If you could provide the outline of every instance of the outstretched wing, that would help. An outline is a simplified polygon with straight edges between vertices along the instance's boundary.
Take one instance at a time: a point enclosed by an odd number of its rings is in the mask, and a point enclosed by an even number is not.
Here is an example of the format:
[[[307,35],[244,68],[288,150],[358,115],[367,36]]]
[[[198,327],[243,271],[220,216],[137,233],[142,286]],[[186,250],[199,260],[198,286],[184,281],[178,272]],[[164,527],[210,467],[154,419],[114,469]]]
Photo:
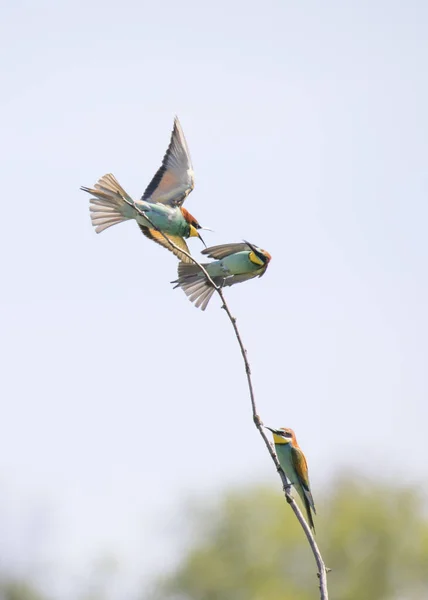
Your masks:
[[[186,255],[172,247],[165,239],[162,234],[155,229],[146,227],[139,224],[139,226],[142,232],[146,237],[163,246],[169,250],[183,262],[186,263],[190,263],[192,262]],[[189,249],[184,239],[179,236],[175,236],[167,234],[167,237],[177,246],[189,254]]]
[[[188,195],[194,188],[194,174],[188,148],[181,126],[177,117],[174,119],[174,125],[169,146],[166,152],[161,165],[143,194],[142,200],[154,203],[160,203],[172,206],[181,206]]]
[[[315,514],[316,512],[315,507],[312,495],[310,490],[310,486],[307,463],[306,459],[303,453],[300,448],[292,446],[291,449],[291,455],[294,467],[299,479],[299,482],[302,488],[307,501]]]
[[[249,251],[250,247],[245,243],[232,243],[230,244],[226,244],[214,246],[204,249],[201,253],[210,257],[216,259],[220,260],[232,254],[244,251]]]
[[[224,279],[219,278],[221,277],[216,278],[215,283],[223,287],[231,286],[249,280],[258,276],[260,272],[256,272],[248,273],[227,277]]]

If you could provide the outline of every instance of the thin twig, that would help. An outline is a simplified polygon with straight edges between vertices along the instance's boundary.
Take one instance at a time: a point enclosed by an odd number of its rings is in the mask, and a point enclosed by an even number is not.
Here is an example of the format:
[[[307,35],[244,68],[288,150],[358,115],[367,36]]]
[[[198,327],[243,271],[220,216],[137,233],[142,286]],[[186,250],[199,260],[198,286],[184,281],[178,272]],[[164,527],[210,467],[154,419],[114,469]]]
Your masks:
[[[279,462],[276,454],[264,430],[262,421],[258,415],[251,375],[251,369],[243,342],[236,322],[236,318],[232,315],[221,288],[215,284],[204,267],[187,252],[180,248],[173,242],[151,220],[146,213],[122,196],[123,200],[132,207],[149,222],[152,227],[160,233],[171,247],[180,252],[190,259],[193,263],[199,267],[209,282],[214,287],[222,302],[222,309],[224,309],[232,325],[239,345],[245,368],[251,403],[253,420],[263,440],[274,463],[277,471],[281,479],[286,500],[291,507],[307,538],[316,562],[318,570],[320,596],[320,600],[328,600],[327,575],[327,569],[321,555],[313,534],[301,511],[291,493],[291,484],[288,480]]]
[[[286,500],[290,505],[294,513],[305,533],[309,543],[317,565],[318,571],[320,595],[320,600],[328,600],[327,575],[327,571],[320,551],[316,543],[314,536],[301,511],[291,494],[291,485],[286,476],[279,462],[276,454],[264,431],[263,424],[257,412],[257,409],[251,375],[251,369],[243,342],[238,328],[236,323],[236,319],[231,313],[221,289],[216,289],[223,303],[222,307],[226,312],[232,324],[241,352],[245,366],[254,422],[267,448],[281,479]]]
[[[151,226],[162,235],[169,245],[176,250],[183,254],[187,257],[195,264],[200,268],[211,285],[212,285],[218,292],[220,288],[214,282],[204,267],[200,264],[187,252],[178,246],[168,238],[166,234],[155,225],[145,212],[140,209],[136,204],[130,201],[124,196],[118,192],[124,202],[136,210],[138,214],[148,221]]]

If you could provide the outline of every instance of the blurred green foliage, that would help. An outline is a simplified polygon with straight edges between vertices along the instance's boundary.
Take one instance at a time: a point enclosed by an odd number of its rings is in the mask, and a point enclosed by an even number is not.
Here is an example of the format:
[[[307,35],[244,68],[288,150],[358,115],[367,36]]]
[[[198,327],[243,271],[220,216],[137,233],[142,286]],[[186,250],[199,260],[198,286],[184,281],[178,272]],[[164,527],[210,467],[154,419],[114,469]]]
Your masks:
[[[303,532],[280,491],[260,487],[229,493],[217,506],[202,510],[200,514],[191,518],[193,531],[188,552],[182,559],[175,571],[158,582],[156,597],[165,600],[311,600],[319,597],[315,562]],[[318,517],[316,521],[317,540],[326,563],[332,570],[328,578],[330,600],[420,600],[428,597],[428,522],[421,497],[413,490],[361,481],[356,478],[339,478],[331,487],[331,492],[323,498],[316,498]]]
[[[228,493],[212,507],[198,506],[184,519],[191,531],[187,547],[176,569],[157,582],[154,598],[159,600],[316,600],[319,596],[315,562],[304,534],[279,488],[255,487]],[[323,497],[315,497],[318,513],[316,521],[317,540],[327,565],[332,569],[328,579],[330,600],[423,600],[428,598],[428,521],[423,500],[416,490],[397,485],[377,484],[354,476],[336,480],[330,487],[330,492]],[[110,598],[109,582],[115,570],[114,564],[104,560],[98,563],[79,598]],[[42,596],[27,582],[7,579],[0,577],[0,600],[44,600]]]
[[[9,580],[4,582],[0,583],[0,600],[45,600],[30,584],[20,580]]]

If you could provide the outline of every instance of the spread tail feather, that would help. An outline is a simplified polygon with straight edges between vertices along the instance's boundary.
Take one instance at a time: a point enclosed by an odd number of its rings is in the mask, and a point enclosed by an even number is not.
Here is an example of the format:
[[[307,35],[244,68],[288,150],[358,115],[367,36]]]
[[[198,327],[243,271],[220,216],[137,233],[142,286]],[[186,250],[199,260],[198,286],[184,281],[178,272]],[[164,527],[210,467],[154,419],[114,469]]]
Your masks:
[[[196,307],[205,310],[215,290],[215,289],[208,281],[197,265],[180,262],[178,266],[178,279],[172,282],[176,284],[173,288],[180,287],[189,298],[191,302],[194,302]],[[203,265],[205,268],[209,265]]]
[[[112,174],[107,174],[100,178],[93,188],[81,187],[82,190],[89,193],[94,196],[90,201],[90,211],[92,223],[97,233],[99,233],[111,226],[132,218],[135,216],[133,208],[128,205],[126,201],[134,203]]]

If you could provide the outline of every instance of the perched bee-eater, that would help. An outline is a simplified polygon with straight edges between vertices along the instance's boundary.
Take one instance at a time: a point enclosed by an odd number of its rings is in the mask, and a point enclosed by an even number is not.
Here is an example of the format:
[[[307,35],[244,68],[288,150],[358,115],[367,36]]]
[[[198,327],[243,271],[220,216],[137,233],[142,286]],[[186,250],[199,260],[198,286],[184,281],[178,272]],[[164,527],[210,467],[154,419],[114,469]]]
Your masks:
[[[81,187],[82,190],[94,196],[90,201],[91,218],[97,234],[111,226],[130,219],[135,219],[144,235],[170,250],[184,262],[190,261],[183,253],[172,248],[164,238],[140,212],[146,213],[151,222],[168,236],[179,248],[189,252],[184,238],[197,237],[204,243],[198,231],[202,228],[198,222],[182,205],[186,198],[194,187],[194,173],[186,141],[179,121],[176,116],[169,146],[161,165],[148,186],[140,200],[134,202],[111,173],[100,178],[93,188]]]
[[[272,256],[266,251],[248,242],[226,244],[211,247],[204,249],[201,253],[217,260],[202,265],[206,270],[215,284],[221,287],[233,285],[253,278],[257,276],[261,277],[265,273]],[[215,290],[199,267],[194,264],[186,264],[182,261],[178,266],[178,279],[172,282],[178,284],[174,287],[181,287],[192,302],[195,302],[195,306],[205,310]]]
[[[297,442],[295,434],[293,430],[288,428],[282,428],[274,429],[266,427],[272,432],[277,456],[280,464],[286,476],[298,493],[305,507],[309,524],[315,534],[314,524],[311,509],[316,514],[315,506],[311,492],[309,479],[307,462],[305,457]]]

